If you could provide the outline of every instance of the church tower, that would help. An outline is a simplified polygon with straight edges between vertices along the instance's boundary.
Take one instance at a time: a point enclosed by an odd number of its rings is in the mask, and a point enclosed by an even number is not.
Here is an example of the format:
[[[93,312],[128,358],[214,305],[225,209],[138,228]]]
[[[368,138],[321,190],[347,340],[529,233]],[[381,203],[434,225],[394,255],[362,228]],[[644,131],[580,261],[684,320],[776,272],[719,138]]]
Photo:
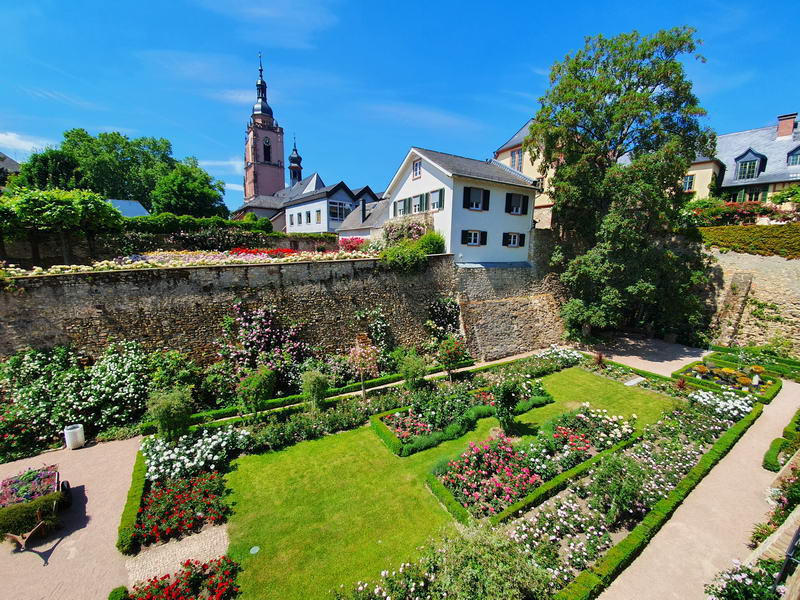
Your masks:
[[[263,67],[261,61],[261,55],[259,52],[259,77],[256,83],[257,97],[247,129],[245,150],[244,199],[246,203],[259,196],[270,196],[285,188],[283,130],[274,118],[272,109],[267,102],[267,87],[263,77]]]
[[[293,150],[289,157],[290,183],[291,187],[302,180],[302,158],[298,152],[295,139],[293,147]]]

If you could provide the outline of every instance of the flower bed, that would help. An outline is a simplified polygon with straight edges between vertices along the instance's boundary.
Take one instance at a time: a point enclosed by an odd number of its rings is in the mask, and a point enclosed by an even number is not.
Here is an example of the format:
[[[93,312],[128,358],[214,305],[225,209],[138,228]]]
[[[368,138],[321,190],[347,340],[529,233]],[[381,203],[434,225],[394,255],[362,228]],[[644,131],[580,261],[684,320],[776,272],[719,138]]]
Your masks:
[[[753,394],[765,402],[771,401],[783,386],[780,377],[758,365],[750,365],[739,368],[733,363],[718,361],[708,363],[697,361],[685,366],[671,375],[676,378],[685,378],[687,382],[712,390],[722,389],[748,394]]]
[[[236,576],[239,570],[239,565],[226,556],[202,563],[195,560],[186,561],[183,565],[183,569],[171,575],[153,578],[144,583],[134,586],[130,594],[131,600],[170,600],[187,599],[230,600],[238,596],[239,590],[235,583]]]
[[[755,547],[780,527],[786,520],[792,512],[800,503],[800,467],[792,465],[789,472],[780,478],[776,488],[771,489],[771,496],[774,501],[774,506],[769,514],[767,521],[756,525],[751,535],[751,544]]]
[[[759,560],[754,566],[744,565],[738,561],[733,561],[733,567],[717,574],[713,582],[705,586],[705,590],[708,600],[778,600],[784,597],[787,590],[786,586],[782,585],[775,586],[775,578],[781,569],[781,563],[774,560]]]
[[[578,410],[562,415],[544,426],[538,436],[531,442],[517,444],[514,448],[505,436],[478,444],[474,444],[456,460],[451,461],[437,473],[440,483],[451,493],[455,500],[475,517],[485,517],[497,514],[526,496],[542,482],[547,481],[587,460],[596,454],[628,438],[633,434],[635,420],[628,422],[620,417],[608,416],[607,411],[593,410],[586,404]]]
[[[272,250],[254,253],[241,251],[237,248],[238,252],[198,251],[165,251],[134,254],[123,258],[95,262],[90,265],[57,265],[47,268],[37,267],[27,270],[10,265],[4,267],[5,276],[12,278],[110,271],[209,266],[294,263],[299,262],[318,262],[361,259],[377,259],[379,255],[374,252],[337,250],[320,252],[308,251],[278,252]]]
[[[23,502],[28,502],[57,491],[59,478],[57,466],[53,465],[36,469],[29,469],[20,474],[0,482],[0,508]]]
[[[146,476],[149,482],[192,475],[204,471],[213,471],[226,465],[232,456],[236,455],[245,447],[248,437],[248,431],[227,427],[214,430],[202,429],[194,433],[181,436],[174,444],[157,437],[148,437],[143,440],[141,450],[147,467]]]
[[[223,498],[225,491],[225,484],[221,475],[215,471],[192,477],[175,478],[153,484],[150,490],[144,497],[140,508],[135,531],[136,541],[143,545],[157,543],[198,531],[204,524],[218,524],[223,522],[230,510]]]

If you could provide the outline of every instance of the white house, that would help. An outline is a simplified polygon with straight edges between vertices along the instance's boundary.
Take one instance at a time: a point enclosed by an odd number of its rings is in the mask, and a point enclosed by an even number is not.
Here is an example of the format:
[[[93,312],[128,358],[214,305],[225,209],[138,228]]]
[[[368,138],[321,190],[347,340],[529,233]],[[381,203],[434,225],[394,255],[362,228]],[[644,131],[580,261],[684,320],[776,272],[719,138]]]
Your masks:
[[[533,244],[533,212],[535,197],[540,185],[536,180],[492,159],[484,161],[418,148],[412,147],[391,181],[384,195],[389,219],[413,215],[420,215],[431,220],[434,229],[444,236],[446,252],[454,254],[457,263],[519,263],[529,261],[529,249]]]

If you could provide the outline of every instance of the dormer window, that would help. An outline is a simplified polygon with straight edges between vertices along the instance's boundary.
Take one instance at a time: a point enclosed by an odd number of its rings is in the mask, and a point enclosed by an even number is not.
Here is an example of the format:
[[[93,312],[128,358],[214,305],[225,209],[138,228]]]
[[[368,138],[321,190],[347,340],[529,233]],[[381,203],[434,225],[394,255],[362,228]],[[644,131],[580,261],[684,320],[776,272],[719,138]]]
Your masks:
[[[735,178],[738,180],[756,179],[766,166],[766,157],[750,148],[743,154],[736,158],[736,165]]]
[[[421,160],[415,160],[412,164],[412,178],[415,179],[421,177]]]
[[[798,147],[788,154],[787,162],[788,166],[800,166],[800,147]]]
[[[737,164],[737,170],[736,179],[751,179],[756,177],[758,172],[758,160],[751,160],[749,161],[744,161]]]

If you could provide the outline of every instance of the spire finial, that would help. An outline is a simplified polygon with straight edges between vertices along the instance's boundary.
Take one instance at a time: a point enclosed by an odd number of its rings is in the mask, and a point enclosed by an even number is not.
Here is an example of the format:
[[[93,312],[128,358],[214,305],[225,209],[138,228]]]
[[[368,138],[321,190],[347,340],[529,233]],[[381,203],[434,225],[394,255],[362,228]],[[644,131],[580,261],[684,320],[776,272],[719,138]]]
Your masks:
[[[263,78],[263,70],[262,59],[262,55],[261,51],[258,52],[259,64],[259,74],[260,78]]]
[[[296,145],[296,134],[293,133],[293,148],[295,151],[297,150]]]

